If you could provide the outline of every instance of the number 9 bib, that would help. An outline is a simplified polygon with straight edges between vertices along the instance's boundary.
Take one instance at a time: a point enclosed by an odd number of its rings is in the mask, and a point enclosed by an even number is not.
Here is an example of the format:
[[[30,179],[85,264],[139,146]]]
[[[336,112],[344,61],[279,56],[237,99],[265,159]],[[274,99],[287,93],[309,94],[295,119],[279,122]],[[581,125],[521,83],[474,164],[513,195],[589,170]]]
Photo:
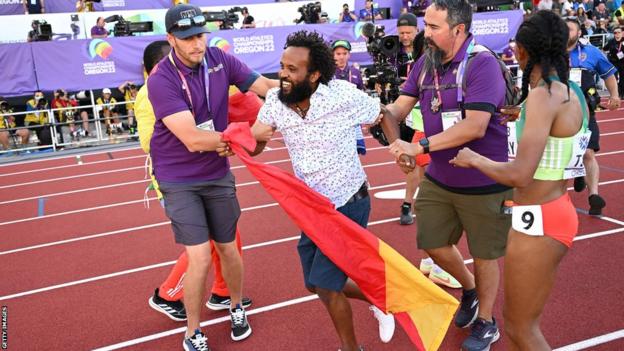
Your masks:
[[[514,206],[512,209],[512,228],[521,233],[533,236],[544,236],[543,227],[542,209],[540,205],[533,205],[531,206]]]

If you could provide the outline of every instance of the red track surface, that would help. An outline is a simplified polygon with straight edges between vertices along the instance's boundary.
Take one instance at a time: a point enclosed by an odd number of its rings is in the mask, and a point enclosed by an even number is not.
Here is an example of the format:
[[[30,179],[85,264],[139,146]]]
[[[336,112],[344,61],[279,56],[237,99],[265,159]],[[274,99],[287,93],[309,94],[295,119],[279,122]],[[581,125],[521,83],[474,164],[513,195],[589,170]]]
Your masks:
[[[81,165],[75,156],[48,159],[0,166],[0,305],[7,306],[8,350],[96,349],[130,341],[127,348],[138,350],[180,350],[184,323],[175,323],[149,308],[147,300],[165,277],[182,248],[175,245],[166,216],[156,201],[150,200],[150,210],[142,202],[145,186],[142,151],[134,149],[81,155]],[[310,295],[303,287],[300,266],[295,246],[299,231],[278,206],[257,207],[274,203],[237,159],[233,157],[232,164],[237,180],[240,203],[244,210],[240,223],[245,249],[245,294],[253,298],[254,304],[248,311],[254,333],[249,339],[234,344],[229,337],[229,322],[219,319],[226,314],[205,310],[201,318],[214,324],[204,329],[214,350],[337,350],[338,343],[329,318],[319,301],[291,301]],[[606,182],[600,189],[608,204],[601,219],[580,214],[579,238],[561,264],[555,288],[543,315],[542,330],[553,347],[560,347],[619,331],[616,340],[587,348],[594,350],[624,350],[624,303],[620,293],[624,288],[623,202],[624,188],[624,112],[598,112],[602,134],[601,182]],[[415,248],[415,226],[399,226],[397,218],[400,200],[381,200],[374,198],[370,222],[372,231],[417,265],[421,255]],[[387,153],[373,139],[368,139],[369,152],[363,159],[373,192],[401,189],[404,178]],[[356,331],[360,342],[370,350],[412,350],[411,344],[399,328],[390,344],[381,344],[378,338],[376,322],[363,303],[353,302]],[[279,139],[268,144],[272,149],[259,157],[265,162],[274,161],[279,167],[290,170],[287,153]],[[468,332],[451,326],[440,350],[457,350]],[[586,194],[571,193],[578,208],[586,209]],[[495,314],[502,326],[502,287],[497,302]],[[506,350],[504,338],[495,344],[492,350]],[[463,239],[459,246],[466,259],[470,259]],[[448,291],[458,297],[459,291]]]

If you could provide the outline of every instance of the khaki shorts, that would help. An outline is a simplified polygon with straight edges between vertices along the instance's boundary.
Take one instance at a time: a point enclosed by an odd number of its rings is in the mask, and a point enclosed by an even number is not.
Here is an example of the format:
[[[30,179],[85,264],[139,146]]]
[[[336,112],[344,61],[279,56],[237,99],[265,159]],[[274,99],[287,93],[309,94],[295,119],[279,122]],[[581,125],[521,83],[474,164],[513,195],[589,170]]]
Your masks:
[[[425,178],[421,183],[415,205],[418,230],[417,241],[419,249],[433,249],[457,244],[464,230],[465,230],[470,253],[473,257],[483,259],[494,259],[504,256],[505,252],[508,233],[511,225],[511,216],[503,214],[501,210],[504,201],[512,199],[512,189],[499,193],[483,195],[469,195],[453,193],[442,188]]]

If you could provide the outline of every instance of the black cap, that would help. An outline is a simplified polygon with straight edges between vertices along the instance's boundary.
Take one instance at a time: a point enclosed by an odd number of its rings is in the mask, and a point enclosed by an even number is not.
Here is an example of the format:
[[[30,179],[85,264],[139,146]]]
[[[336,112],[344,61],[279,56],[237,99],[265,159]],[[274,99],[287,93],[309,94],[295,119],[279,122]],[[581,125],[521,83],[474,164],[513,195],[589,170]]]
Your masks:
[[[397,23],[397,27],[402,26],[411,26],[418,27],[417,18],[414,14],[410,13],[404,13],[398,18]]]
[[[189,18],[193,18],[197,16],[203,16],[201,9],[198,7],[186,4],[179,4],[169,9],[166,14],[165,18],[165,22],[167,33],[169,33],[180,39],[185,39],[189,37],[203,33],[209,33],[208,29],[204,26],[194,24],[189,28],[182,30],[176,27],[176,23],[180,20]]]
[[[346,50],[351,51],[351,45],[349,41],[345,40],[337,40],[332,43],[332,50],[334,50],[339,47],[345,48]]]

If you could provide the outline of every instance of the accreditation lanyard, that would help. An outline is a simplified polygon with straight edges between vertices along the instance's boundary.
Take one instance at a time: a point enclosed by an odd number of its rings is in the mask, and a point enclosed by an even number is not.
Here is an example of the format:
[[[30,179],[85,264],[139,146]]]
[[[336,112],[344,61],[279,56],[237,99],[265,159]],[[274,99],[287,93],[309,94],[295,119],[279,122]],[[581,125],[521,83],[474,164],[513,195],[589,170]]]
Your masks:
[[[344,78],[344,74],[345,74],[347,75],[349,83],[352,83],[351,66],[347,64],[345,67],[344,73],[345,71],[346,73],[343,74],[337,73],[337,78],[340,80],[345,80]]]
[[[192,99],[192,97],[188,83],[183,74],[177,66],[173,58],[172,54],[173,50],[169,54],[169,59],[175,68],[182,82],[183,90],[185,91],[189,101],[191,110],[191,113],[195,116]],[[205,56],[202,62],[204,77],[205,92],[207,100],[207,108],[209,116],[211,115],[210,103],[209,86],[209,73]]]
[[[475,43],[474,37],[470,43],[466,51],[465,57],[460,64],[456,77],[457,91],[457,102],[460,103],[463,101],[463,89],[462,85],[463,77],[468,60],[470,55],[474,49]],[[440,86],[440,78],[438,72],[436,68],[434,68],[434,84],[439,107],[441,107],[443,103],[442,98]]]

